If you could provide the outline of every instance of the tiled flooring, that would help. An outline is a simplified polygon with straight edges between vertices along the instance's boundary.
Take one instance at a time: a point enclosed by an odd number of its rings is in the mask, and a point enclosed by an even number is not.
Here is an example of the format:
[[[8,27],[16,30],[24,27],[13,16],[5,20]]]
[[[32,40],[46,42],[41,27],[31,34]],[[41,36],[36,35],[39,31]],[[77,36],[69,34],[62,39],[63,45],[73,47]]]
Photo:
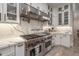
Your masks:
[[[69,48],[61,46],[55,46],[57,47],[53,47],[52,50],[48,52],[45,56],[79,56],[79,48],[74,48],[76,47],[73,48]]]

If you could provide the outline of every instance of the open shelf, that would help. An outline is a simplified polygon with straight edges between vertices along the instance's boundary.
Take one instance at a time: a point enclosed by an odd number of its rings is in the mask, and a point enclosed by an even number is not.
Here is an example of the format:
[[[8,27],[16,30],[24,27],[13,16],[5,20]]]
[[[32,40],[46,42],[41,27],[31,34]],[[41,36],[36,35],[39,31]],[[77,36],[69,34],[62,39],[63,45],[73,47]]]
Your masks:
[[[20,3],[20,17],[25,17],[26,19],[28,12],[27,13],[28,10],[28,5],[24,3]]]
[[[48,14],[41,11],[39,11],[40,15],[39,13],[39,20],[44,21],[48,21],[49,19],[49,15]]]
[[[20,17],[25,18],[27,18],[29,22],[31,20],[43,21],[47,21],[47,19],[42,18],[45,17],[43,16],[48,17],[48,14],[43,12],[36,8],[30,5],[23,3],[21,3],[20,6]]]
[[[16,20],[16,15],[8,13],[7,12],[7,16],[8,20]]]
[[[30,5],[29,4],[29,9],[30,7],[29,12],[32,14],[38,15],[38,9],[37,9],[34,7]]]
[[[38,20],[38,13],[39,15],[38,11],[39,13],[38,9],[34,8],[34,7],[29,5],[29,11],[28,9],[30,19],[33,19]]]

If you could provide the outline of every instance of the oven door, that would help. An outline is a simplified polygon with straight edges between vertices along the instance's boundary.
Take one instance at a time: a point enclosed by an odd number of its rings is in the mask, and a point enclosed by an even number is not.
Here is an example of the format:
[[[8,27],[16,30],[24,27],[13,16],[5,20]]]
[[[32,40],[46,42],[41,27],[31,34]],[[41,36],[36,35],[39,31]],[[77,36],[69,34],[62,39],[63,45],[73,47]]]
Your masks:
[[[43,52],[43,43],[41,43],[35,47],[36,54],[37,56],[41,56],[44,55]]]
[[[30,50],[30,56],[35,56],[36,54],[35,48],[34,48]]]
[[[44,49],[45,53],[49,51],[52,47],[52,41],[51,40],[47,40],[46,42],[45,40],[45,44]]]

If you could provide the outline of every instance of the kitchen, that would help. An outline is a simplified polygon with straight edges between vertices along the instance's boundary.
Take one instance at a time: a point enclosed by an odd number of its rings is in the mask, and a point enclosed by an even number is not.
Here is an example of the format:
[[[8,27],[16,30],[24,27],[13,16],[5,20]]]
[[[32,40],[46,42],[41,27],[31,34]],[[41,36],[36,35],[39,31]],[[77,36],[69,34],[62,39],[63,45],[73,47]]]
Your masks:
[[[78,47],[79,42],[78,37],[79,37],[78,24],[79,20],[78,22],[78,17],[79,7],[78,9],[79,4],[77,3],[0,3],[0,56],[46,56],[63,55],[67,55],[70,53],[68,52],[64,52],[66,51],[70,51],[71,48],[72,52],[70,55],[79,55],[78,49],[79,45]],[[56,51],[54,54],[55,49]],[[76,49],[76,53],[75,51]]]

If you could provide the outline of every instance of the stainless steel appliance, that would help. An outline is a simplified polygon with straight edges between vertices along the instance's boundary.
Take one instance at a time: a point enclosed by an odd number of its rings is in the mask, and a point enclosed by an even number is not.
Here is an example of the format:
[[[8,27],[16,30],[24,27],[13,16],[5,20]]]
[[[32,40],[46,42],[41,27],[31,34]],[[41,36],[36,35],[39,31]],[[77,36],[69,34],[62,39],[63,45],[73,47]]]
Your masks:
[[[47,35],[46,37],[45,35],[44,47],[44,54],[51,50],[52,46],[52,36],[51,35]]]
[[[52,43],[51,45],[52,41],[52,36],[50,34],[46,33],[37,33],[37,34],[23,35],[21,36],[26,40],[25,47],[25,55],[28,56],[42,56],[43,55],[52,48]]]
[[[42,33],[41,33],[36,34],[43,37],[42,43],[43,41],[43,55],[45,55],[45,53],[49,51],[52,47],[52,35],[49,33],[44,32]]]
[[[25,39],[26,39],[25,48],[26,53],[24,54],[27,56],[34,56],[39,55],[37,56],[43,55],[43,37],[42,37],[38,35],[33,34],[29,35],[25,35],[21,36]]]

